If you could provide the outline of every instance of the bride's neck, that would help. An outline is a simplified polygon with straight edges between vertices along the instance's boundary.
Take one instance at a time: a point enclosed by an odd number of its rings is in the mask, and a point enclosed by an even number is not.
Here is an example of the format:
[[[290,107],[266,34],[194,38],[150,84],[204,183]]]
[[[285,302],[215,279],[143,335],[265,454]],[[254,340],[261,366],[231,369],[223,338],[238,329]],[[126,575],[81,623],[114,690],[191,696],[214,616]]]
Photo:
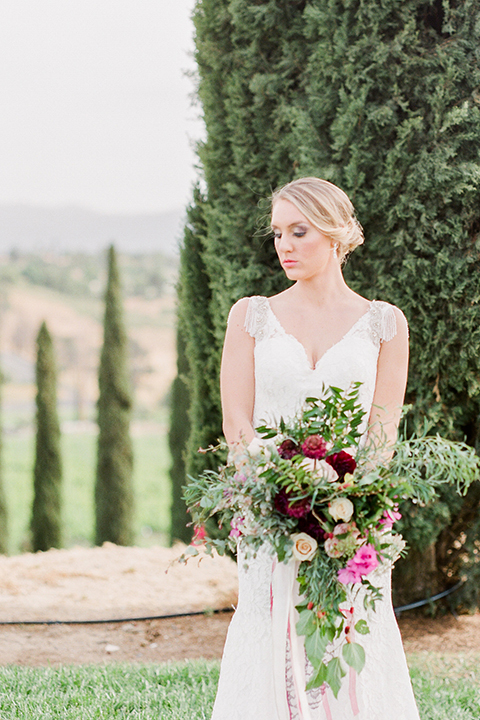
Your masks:
[[[354,294],[352,290],[348,287],[339,268],[337,272],[333,272],[305,280],[298,280],[291,289],[292,293],[303,303],[307,303],[319,307],[327,307],[334,304],[337,305],[340,300]]]

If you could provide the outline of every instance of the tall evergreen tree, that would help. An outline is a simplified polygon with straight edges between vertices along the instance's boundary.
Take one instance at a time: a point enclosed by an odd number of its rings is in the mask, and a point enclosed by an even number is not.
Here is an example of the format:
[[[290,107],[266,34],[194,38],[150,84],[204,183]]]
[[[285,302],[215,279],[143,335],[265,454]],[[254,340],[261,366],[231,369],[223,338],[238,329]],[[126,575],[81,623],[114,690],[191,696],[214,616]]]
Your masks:
[[[185,350],[185,340],[180,320],[178,318],[177,339],[177,375],[172,384],[171,391],[170,420],[168,439],[172,462],[170,472],[172,495],[171,508],[170,543],[180,540],[186,543],[190,542],[192,535],[191,529],[187,527],[189,520],[187,513],[187,508],[183,498],[182,488],[186,483],[185,450],[189,434],[189,393],[187,384],[188,366]]]
[[[1,422],[0,423],[0,554],[6,554],[8,551],[8,515],[6,498],[4,489],[3,460],[3,436]],[[0,370],[0,389],[2,384],[2,375]],[[0,413],[0,419],[1,417],[1,411]]]
[[[204,200],[198,188],[194,192],[195,204],[189,209],[181,253],[180,294],[180,322],[185,334],[186,354],[188,358],[190,403],[189,407],[190,431],[187,444],[186,465],[186,473],[193,475],[204,469],[206,463],[212,462],[211,456],[199,454],[198,449],[215,443],[221,434],[220,394],[217,380],[217,367],[219,360],[218,345],[215,341],[215,307],[212,302],[212,294],[203,256],[207,229],[204,214]]]
[[[99,374],[98,424],[99,428],[95,493],[96,528],[95,541],[98,546],[107,540],[122,546],[132,544],[134,539],[133,520],[134,506],[133,475],[133,452],[129,429],[132,404],[128,371],[128,343],[124,325],[120,281],[115,250],[112,245],[108,252],[108,281],[105,299],[104,340],[101,355]]]
[[[208,139],[199,148],[207,189],[195,202],[202,215],[202,226],[193,228],[205,288],[203,316],[204,354],[202,363],[190,369],[191,388],[212,388],[208,398],[199,398],[204,414],[191,413],[191,439],[202,434],[201,426],[206,414],[219,434],[218,365],[228,309],[241,295],[274,293],[286,287],[265,231],[267,208],[261,201],[274,187],[298,176],[317,175],[339,184],[352,198],[367,238],[366,245],[355,252],[345,269],[351,287],[368,297],[389,300],[404,309],[411,327],[411,368],[407,399],[413,406],[410,425],[418,428],[427,416],[434,428],[451,437],[466,437],[473,446],[480,447],[480,281],[478,248],[480,225],[480,65],[480,5],[478,0],[301,0],[201,0],[195,10],[198,93],[203,106]],[[474,486],[464,500],[448,490],[426,510],[404,508],[404,531],[413,549],[396,582],[420,597],[453,582],[466,569],[475,574],[474,551],[480,525],[480,487]],[[187,458],[198,466],[204,461],[191,441]],[[470,596],[474,600],[478,585],[472,582]],[[185,323],[198,323],[186,314]]]
[[[57,411],[56,370],[53,344],[47,325],[43,321],[37,337],[36,381],[37,385],[36,406],[36,441],[34,475],[34,495],[31,520],[32,546],[34,551],[45,551],[53,547],[60,548],[62,540],[62,523],[61,519],[62,499],[62,468],[60,446],[60,428]]]

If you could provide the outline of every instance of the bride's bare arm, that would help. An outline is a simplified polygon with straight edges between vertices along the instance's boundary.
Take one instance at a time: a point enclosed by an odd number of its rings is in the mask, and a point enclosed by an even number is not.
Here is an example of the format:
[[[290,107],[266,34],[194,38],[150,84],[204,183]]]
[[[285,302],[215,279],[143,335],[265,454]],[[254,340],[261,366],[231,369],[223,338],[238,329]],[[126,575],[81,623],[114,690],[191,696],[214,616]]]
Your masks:
[[[390,340],[382,343],[378,360],[376,384],[372,408],[369,421],[370,427],[369,436],[373,443],[383,446],[376,459],[388,460],[392,453],[387,450],[396,440],[398,427],[406,388],[408,365],[408,326],[404,315],[399,309],[395,308],[397,331],[396,335]]]
[[[220,376],[221,384],[221,394],[223,417],[223,430],[227,441],[232,447],[242,439],[248,443],[254,437],[253,420],[254,398],[254,340],[244,329],[245,318],[249,300],[245,298],[235,304],[231,311],[227,328],[223,350]]]

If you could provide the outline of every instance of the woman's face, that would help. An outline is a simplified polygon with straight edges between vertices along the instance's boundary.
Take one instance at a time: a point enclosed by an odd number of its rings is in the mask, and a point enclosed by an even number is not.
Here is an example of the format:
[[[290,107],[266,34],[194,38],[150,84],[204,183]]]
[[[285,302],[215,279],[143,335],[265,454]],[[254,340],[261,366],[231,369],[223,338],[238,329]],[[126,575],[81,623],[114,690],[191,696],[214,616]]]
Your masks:
[[[281,264],[288,278],[292,280],[306,280],[324,272],[335,261],[333,257],[331,240],[314,227],[300,211],[288,200],[281,199],[276,201],[272,209],[271,227],[274,234],[275,248]]]

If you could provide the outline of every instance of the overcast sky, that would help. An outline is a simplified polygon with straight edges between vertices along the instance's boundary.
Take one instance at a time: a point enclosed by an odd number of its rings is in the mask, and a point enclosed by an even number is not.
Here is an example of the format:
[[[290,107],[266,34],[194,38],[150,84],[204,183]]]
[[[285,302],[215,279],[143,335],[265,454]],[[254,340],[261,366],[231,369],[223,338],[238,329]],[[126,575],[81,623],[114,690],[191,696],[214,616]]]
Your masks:
[[[189,96],[193,89],[192,81],[184,76],[184,71],[193,68],[193,27],[190,17],[195,0],[0,0],[0,205],[12,203],[30,203],[49,206],[78,205],[105,212],[157,212],[183,207],[189,199],[194,178],[194,152],[190,144],[203,133],[198,108],[192,108]]]

